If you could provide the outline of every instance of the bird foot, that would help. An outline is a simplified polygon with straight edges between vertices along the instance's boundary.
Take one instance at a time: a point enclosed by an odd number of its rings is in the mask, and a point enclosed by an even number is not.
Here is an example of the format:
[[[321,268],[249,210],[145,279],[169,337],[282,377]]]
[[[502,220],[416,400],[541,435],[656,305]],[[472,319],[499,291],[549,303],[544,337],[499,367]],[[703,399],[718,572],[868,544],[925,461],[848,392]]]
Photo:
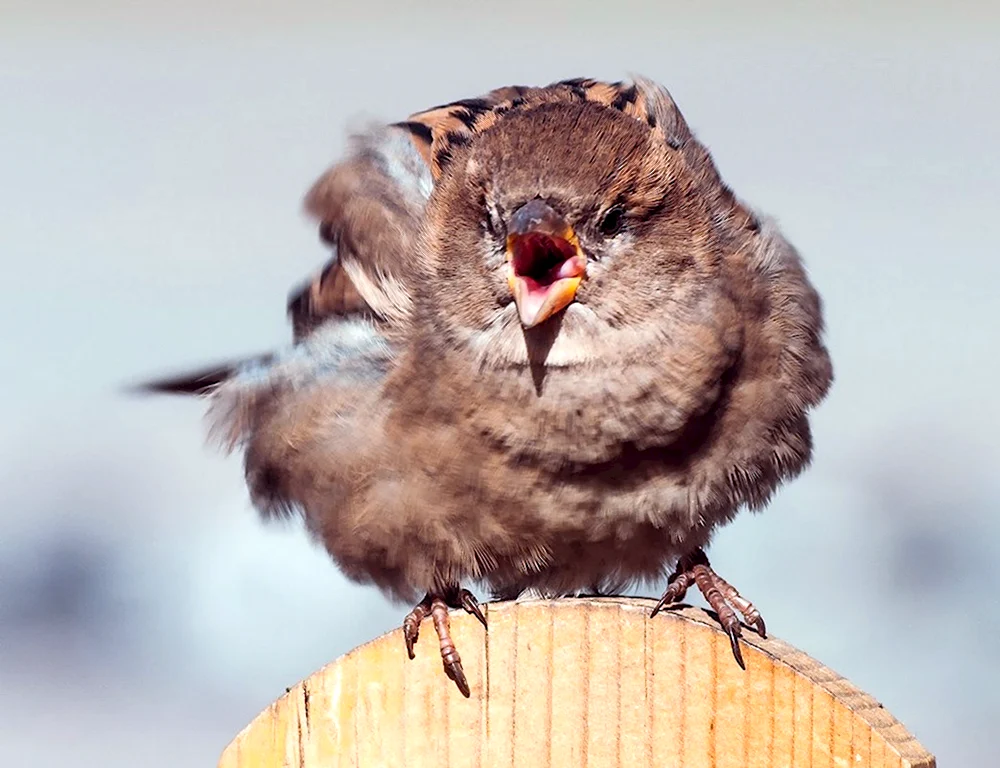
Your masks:
[[[453,585],[442,592],[429,592],[424,598],[404,619],[402,628],[408,655],[411,660],[415,657],[414,647],[418,639],[420,623],[428,616],[432,618],[440,645],[440,652],[445,672],[456,684],[460,691],[467,699],[470,695],[470,689],[462,665],[460,656],[450,635],[449,608],[462,608],[477,618],[487,628],[487,621],[475,597],[467,590]]]
[[[767,637],[765,623],[758,610],[733,587],[713,570],[703,550],[699,548],[680,559],[674,572],[668,579],[668,586],[651,614],[652,618],[666,605],[677,602],[682,599],[691,585],[695,585],[718,616],[719,621],[729,638],[735,660],[742,669],[746,669],[738,640],[742,635],[741,623],[737,611],[741,614],[747,625],[752,627],[763,638]]]

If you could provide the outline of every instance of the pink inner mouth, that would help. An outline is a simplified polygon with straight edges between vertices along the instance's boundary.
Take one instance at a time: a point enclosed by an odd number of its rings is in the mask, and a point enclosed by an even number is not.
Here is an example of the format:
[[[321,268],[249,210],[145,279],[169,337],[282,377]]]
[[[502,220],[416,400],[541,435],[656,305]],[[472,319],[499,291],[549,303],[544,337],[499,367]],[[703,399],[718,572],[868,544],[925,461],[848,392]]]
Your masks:
[[[560,237],[554,237],[543,233],[533,232],[513,238],[510,264],[514,275],[524,286],[530,294],[544,294],[550,286],[560,279],[581,276],[585,269],[585,262],[578,253],[574,244]]]
[[[508,242],[510,258],[507,266],[510,285],[522,323],[527,327],[531,327],[565,306],[572,301],[578,284],[586,271],[586,259],[579,251],[575,244],[563,238],[539,232],[529,232],[523,235],[512,236]]]

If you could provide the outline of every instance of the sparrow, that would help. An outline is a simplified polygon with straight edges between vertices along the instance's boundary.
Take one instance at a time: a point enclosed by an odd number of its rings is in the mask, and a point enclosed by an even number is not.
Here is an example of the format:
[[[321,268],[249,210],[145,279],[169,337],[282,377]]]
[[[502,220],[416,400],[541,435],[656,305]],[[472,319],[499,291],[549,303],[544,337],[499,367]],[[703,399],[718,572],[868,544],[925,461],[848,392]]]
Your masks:
[[[772,220],[755,212],[724,183],[706,147],[696,139],[667,89],[637,76],[627,83],[575,78],[542,87],[513,86],[437,107],[353,134],[346,154],[309,189],[304,205],[333,254],[327,265],[288,298],[294,342],[281,351],[151,382],[144,389],[206,396],[211,435],[227,449],[242,449],[250,497],[264,518],[297,516],[347,576],[415,606],[402,623],[410,659],[424,618],[432,618],[445,671],[467,698],[471,690],[449,628],[449,608],[462,608],[487,624],[471,585],[508,600],[530,591],[541,596],[604,594],[669,577],[653,615],[697,586],[719,618],[740,667],[742,623],[766,635],[759,610],[713,570],[704,551],[713,533],[743,509],[760,510],[782,483],[801,473],[812,457],[809,415],[833,382],[820,301],[797,252]]]

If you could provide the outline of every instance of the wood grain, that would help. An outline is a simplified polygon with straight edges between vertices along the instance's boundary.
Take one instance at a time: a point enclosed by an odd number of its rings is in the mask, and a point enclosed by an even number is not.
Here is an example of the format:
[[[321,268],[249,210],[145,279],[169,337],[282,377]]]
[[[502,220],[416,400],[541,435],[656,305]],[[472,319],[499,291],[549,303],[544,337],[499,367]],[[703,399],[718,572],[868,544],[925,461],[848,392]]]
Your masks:
[[[748,670],[742,672],[731,657],[728,640],[708,613],[685,607],[648,618],[653,601],[625,597],[485,604],[489,637],[472,617],[453,612],[451,624],[473,693],[465,700],[443,673],[432,628],[424,626],[415,661],[408,661],[400,631],[390,633],[352,651],[289,690],[242,731],[224,751],[219,768],[378,768],[395,766],[449,768],[506,768],[524,766],[555,768],[674,767],[933,768],[936,760],[874,699],[805,654],[779,640],[748,636],[744,654]]]

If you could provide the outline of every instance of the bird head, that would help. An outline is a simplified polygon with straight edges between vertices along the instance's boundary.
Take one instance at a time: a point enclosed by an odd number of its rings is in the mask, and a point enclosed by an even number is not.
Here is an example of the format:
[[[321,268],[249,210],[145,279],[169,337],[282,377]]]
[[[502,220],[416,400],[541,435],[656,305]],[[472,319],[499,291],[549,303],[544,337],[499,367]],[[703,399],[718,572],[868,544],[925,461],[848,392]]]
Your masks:
[[[435,281],[434,311],[451,341],[464,339],[481,349],[494,348],[514,362],[520,361],[530,335],[566,337],[553,342],[560,352],[550,362],[582,360],[603,350],[620,349],[628,334],[645,331],[647,337],[670,332],[670,325],[711,314],[713,301],[726,292],[720,275],[725,257],[739,250],[740,238],[729,235],[751,218],[723,185],[706,151],[695,142],[666,91],[647,91],[648,120],[590,101],[552,98],[506,113],[480,134],[449,147],[448,163],[437,183],[426,210],[424,242]]]

